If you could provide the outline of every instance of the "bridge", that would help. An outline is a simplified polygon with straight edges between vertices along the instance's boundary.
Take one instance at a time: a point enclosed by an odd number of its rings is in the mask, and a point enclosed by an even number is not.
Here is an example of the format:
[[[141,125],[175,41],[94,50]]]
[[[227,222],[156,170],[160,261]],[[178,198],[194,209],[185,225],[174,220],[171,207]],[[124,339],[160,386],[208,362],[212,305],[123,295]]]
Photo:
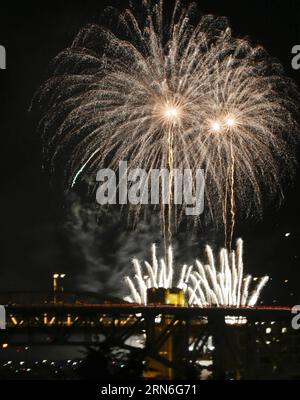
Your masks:
[[[292,316],[290,307],[245,307],[239,308],[193,307],[152,304],[146,306],[138,304],[131,304],[113,297],[107,298],[94,293],[70,292],[8,292],[0,294],[0,304],[4,304],[6,308],[7,325],[5,330],[0,331],[0,343],[5,343],[10,346],[61,345],[84,346],[100,346],[107,342],[112,347],[118,347],[125,350],[141,349],[141,357],[146,360],[155,368],[163,370],[163,376],[182,377],[184,366],[194,364],[199,366],[212,364],[215,377],[223,377],[226,370],[234,371],[236,376],[251,377],[262,358],[269,360],[270,374],[275,371],[283,371],[287,368],[287,374],[293,374],[299,367],[300,356],[299,351],[299,334],[291,329],[291,320]],[[290,350],[285,350],[289,344]]]

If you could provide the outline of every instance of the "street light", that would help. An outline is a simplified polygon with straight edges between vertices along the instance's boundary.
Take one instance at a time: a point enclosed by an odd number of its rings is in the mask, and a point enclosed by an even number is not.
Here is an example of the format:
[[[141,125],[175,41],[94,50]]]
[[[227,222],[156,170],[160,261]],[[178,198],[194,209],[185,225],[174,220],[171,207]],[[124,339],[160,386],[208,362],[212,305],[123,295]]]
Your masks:
[[[54,273],[53,276],[53,286],[54,298],[54,302],[56,302],[56,292],[60,291],[63,292],[64,290],[62,283],[59,287],[59,279],[61,279],[65,278],[66,274],[62,273]]]

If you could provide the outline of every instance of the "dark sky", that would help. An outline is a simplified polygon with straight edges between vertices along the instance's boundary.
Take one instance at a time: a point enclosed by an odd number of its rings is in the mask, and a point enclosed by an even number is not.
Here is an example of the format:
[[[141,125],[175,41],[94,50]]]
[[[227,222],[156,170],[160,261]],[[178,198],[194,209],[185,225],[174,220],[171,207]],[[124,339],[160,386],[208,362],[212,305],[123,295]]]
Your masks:
[[[69,243],[62,229],[65,211],[62,195],[49,182],[49,175],[42,170],[42,155],[41,142],[36,129],[36,117],[28,111],[33,93],[45,77],[48,63],[59,51],[68,46],[79,29],[88,22],[97,22],[105,5],[122,2],[106,1],[85,1],[78,3],[65,1],[37,2],[26,1],[13,6],[11,1],[1,4],[0,25],[0,44],[5,46],[7,51],[7,71],[0,71],[1,194],[0,199],[1,220],[0,247],[0,290],[45,289],[49,287],[51,272],[63,271],[71,275],[73,270],[81,267],[71,252]],[[300,255],[300,218],[298,210],[300,195],[300,183],[298,178],[294,187],[287,190],[286,200],[280,211],[269,210],[262,222],[241,227],[241,235],[245,238],[247,270],[253,274],[266,272],[273,276],[268,295],[269,301],[277,295],[279,287],[284,302],[300,305],[300,291],[298,283],[300,279],[299,259]],[[254,41],[260,43],[274,56],[282,62],[288,75],[295,79],[300,87],[300,71],[293,71],[291,67],[291,47],[300,43],[300,4],[298,0],[247,0],[201,1],[202,12],[228,16],[235,35],[249,37]],[[289,279],[291,286],[283,285],[283,279]],[[295,294],[291,299],[286,296],[291,292]],[[286,232],[292,233],[289,237],[285,237]]]

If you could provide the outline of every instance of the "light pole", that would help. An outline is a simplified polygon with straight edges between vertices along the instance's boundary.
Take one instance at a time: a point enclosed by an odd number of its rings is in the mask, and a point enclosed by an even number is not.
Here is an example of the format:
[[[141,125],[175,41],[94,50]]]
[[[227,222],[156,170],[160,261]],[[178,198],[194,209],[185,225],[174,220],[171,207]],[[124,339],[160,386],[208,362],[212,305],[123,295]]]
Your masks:
[[[56,293],[59,291],[63,292],[64,290],[62,283],[59,287],[59,279],[61,279],[65,278],[66,274],[62,273],[63,274],[55,273],[53,275],[53,283],[54,303],[56,303]]]

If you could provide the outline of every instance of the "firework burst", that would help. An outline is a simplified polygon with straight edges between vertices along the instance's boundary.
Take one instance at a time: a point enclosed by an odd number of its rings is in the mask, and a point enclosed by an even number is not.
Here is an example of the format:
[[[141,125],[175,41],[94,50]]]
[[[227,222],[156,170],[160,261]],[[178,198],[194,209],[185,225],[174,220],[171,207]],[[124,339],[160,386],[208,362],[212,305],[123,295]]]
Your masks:
[[[258,283],[253,284],[252,275],[244,276],[243,257],[243,240],[237,239],[236,250],[229,253],[226,249],[222,249],[220,253],[218,267],[210,246],[206,246],[206,251],[208,263],[204,265],[200,261],[196,260],[196,266],[189,266],[185,265],[180,269],[174,267],[173,258],[173,252],[171,247],[169,247],[167,260],[157,258],[155,245],[152,245],[152,265],[145,260],[144,267],[137,259],[133,259],[134,273],[133,279],[127,276],[125,279],[131,294],[124,299],[130,302],[143,304],[147,304],[147,289],[154,288],[177,288],[182,289],[185,293],[188,305],[226,307],[237,307],[254,306],[257,302],[263,288],[270,277],[265,276],[260,279]]]
[[[52,63],[52,75],[36,94],[36,101],[42,105],[44,114],[41,124],[47,154],[53,166],[66,151],[70,160],[64,167],[70,188],[85,174],[93,174],[104,165],[116,169],[120,160],[128,160],[129,168],[170,168],[204,169],[206,178],[205,198],[207,218],[225,222],[230,214],[233,221],[236,208],[243,215],[260,213],[264,188],[267,188],[268,199],[281,190],[282,172],[291,177],[294,164],[293,145],[298,129],[295,117],[297,90],[284,74],[281,65],[269,57],[262,47],[253,47],[248,40],[234,38],[226,19],[209,15],[196,19],[195,3],[185,7],[177,0],[172,16],[164,9],[164,3],[144,0],[140,17],[132,8],[119,12],[115,31],[92,24],[81,30],[70,47],[58,55]],[[176,220],[180,221],[184,205],[176,207]],[[134,206],[134,212],[139,215],[142,207]]]

